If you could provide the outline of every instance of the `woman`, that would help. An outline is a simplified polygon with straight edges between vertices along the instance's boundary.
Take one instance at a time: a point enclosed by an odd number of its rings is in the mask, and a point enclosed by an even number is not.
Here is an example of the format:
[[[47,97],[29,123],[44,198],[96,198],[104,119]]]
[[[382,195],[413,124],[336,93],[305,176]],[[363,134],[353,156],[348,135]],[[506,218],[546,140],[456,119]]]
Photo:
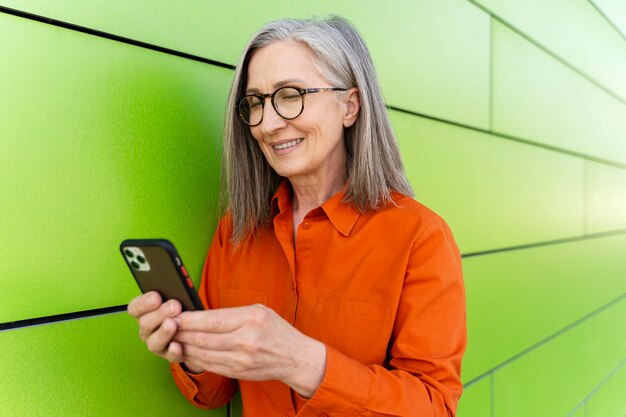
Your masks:
[[[402,416],[453,416],[461,393],[460,368],[466,341],[464,292],[459,251],[444,220],[413,199],[367,48],[353,27],[341,18],[325,20],[284,20],[267,24],[248,43],[236,71],[226,116],[224,159],[228,206],[215,234],[203,272],[200,295],[209,310],[183,313],[175,299],[163,303],[156,292],[140,296],[129,303],[129,312],[140,321],[140,336],[152,351],[170,361],[175,380],[182,393],[197,406],[211,408],[226,404],[239,387],[245,416],[395,415]]]

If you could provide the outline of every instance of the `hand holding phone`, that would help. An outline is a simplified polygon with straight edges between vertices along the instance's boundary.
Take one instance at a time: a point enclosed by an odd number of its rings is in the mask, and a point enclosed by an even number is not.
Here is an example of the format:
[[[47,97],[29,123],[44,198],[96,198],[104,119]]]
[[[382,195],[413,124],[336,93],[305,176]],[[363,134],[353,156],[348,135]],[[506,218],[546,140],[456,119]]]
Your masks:
[[[136,319],[139,325],[139,336],[142,341],[146,343],[148,350],[172,363],[180,362],[184,360],[183,355],[182,346],[173,339],[178,329],[178,324],[175,318],[182,313],[182,305],[176,300],[171,300],[164,302],[159,294],[155,292],[150,292],[136,297],[129,302],[128,307],[128,312],[132,317]]]
[[[120,246],[120,250],[129,268],[142,292],[157,291],[162,297],[164,302],[169,299],[175,299],[180,302],[184,310],[191,311],[204,309],[187,271],[174,245],[166,239],[130,239],[122,242]]]

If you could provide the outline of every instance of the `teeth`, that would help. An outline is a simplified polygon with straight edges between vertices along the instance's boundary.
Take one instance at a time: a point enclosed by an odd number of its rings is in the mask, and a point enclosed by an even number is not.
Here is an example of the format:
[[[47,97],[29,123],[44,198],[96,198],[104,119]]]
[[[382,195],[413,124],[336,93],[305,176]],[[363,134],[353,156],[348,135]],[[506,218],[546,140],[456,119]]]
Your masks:
[[[303,139],[299,138],[301,139],[296,139],[288,142],[273,146],[274,149],[279,150],[288,148],[296,145],[302,141]]]

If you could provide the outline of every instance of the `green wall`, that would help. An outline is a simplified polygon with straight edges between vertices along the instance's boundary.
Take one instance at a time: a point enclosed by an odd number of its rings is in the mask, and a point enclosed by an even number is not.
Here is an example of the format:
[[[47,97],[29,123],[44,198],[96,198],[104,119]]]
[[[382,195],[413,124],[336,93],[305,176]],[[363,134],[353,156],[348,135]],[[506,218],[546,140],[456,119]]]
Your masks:
[[[135,322],[119,310],[138,292],[116,247],[128,237],[162,236],[174,240],[196,280],[213,231],[219,176],[220,135],[227,92],[238,55],[252,31],[271,19],[333,13],[345,16],[358,27],[371,50],[409,174],[419,199],[444,217],[452,227],[462,252],[467,290],[469,343],[462,376],[466,389],[459,407],[459,417],[569,416],[576,417],[624,417],[626,405],[626,179],[626,7],[615,0],[530,2],[518,0],[461,0],[372,2],[240,1],[107,1],[0,0],[0,294],[0,415],[24,416],[225,415],[225,408],[208,412],[189,406],[174,386],[165,362],[151,355],[138,339]]]

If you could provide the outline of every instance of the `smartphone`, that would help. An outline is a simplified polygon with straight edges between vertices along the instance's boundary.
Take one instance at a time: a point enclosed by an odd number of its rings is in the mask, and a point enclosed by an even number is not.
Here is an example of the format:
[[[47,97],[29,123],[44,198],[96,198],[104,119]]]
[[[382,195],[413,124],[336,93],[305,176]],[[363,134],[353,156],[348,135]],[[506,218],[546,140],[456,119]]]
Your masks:
[[[192,281],[175,247],[168,239],[131,239],[123,241],[120,245],[120,250],[129,268],[142,292],[157,291],[165,301],[169,299],[176,299],[182,304],[183,310],[192,311],[205,309],[195,289]]]

